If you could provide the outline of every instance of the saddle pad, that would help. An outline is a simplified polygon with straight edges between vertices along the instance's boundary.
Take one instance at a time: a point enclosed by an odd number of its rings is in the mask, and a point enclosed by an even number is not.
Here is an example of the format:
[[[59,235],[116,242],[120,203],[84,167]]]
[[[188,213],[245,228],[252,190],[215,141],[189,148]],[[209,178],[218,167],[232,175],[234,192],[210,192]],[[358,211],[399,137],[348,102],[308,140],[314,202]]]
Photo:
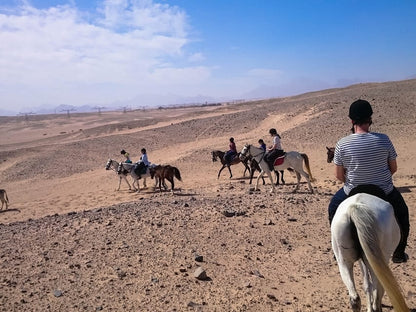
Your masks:
[[[278,166],[283,164],[285,157],[286,156],[282,156],[277,158],[276,159],[274,162],[274,166]]]

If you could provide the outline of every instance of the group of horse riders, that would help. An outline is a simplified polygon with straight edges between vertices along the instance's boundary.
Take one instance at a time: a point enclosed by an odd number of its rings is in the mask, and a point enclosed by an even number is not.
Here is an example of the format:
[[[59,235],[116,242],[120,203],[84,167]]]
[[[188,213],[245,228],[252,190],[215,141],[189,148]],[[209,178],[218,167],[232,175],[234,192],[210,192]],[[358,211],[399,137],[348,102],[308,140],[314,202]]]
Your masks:
[[[409,215],[408,208],[401,194],[393,185],[392,176],[397,170],[396,158],[397,154],[392,143],[386,134],[370,132],[373,111],[369,101],[359,99],[350,105],[349,115],[352,125],[352,134],[338,141],[334,153],[334,162],[336,166],[336,178],[345,184],[331,199],[328,209],[330,224],[338,207],[350,194],[351,190],[360,185],[375,185],[380,191],[381,197],[387,201],[393,206],[393,210],[401,230],[401,239],[399,245],[393,255],[393,261],[397,263],[406,262],[408,258],[405,250],[409,233]],[[280,136],[273,127],[268,133],[273,137],[273,142],[263,157],[272,172],[275,159],[285,154],[281,146]],[[238,155],[234,138],[230,138],[229,149],[224,158],[227,164],[231,164],[233,158]],[[266,151],[266,146],[263,140],[259,140],[260,147]]]
[[[269,133],[273,138],[272,144],[268,149],[262,138],[258,140],[258,142],[261,148],[266,152],[264,156],[264,160],[266,161],[268,165],[270,170],[273,171],[274,164],[275,160],[279,157],[284,156],[285,153],[281,146],[281,136],[277,132],[276,128],[270,128]],[[229,140],[229,150],[225,153],[224,158],[225,162],[230,165],[232,161],[238,154],[233,136]]]
[[[148,159],[147,152],[145,148],[142,148],[141,151],[141,155],[139,161],[138,160],[135,164],[135,168],[134,169],[136,173],[140,176],[140,174],[145,174],[148,167],[149,167],[150,163]],[[125,157],[125,163],[133,163],[128,152],[126,152],[123,148],[120,153]]]
[[[405,251],[410,228],[408,207],[399,191],[393,184],[393,175],[397,170],[397,154],[393,145],[388,136],[382,133],[371,132],[373,109],[368,101],[360,99],[353,102],[350,106],[348,116],[352,122],[351,134],[339,140],[336,145],[334,151],[335,177],[345,185],[333,195],[328,207],[328,215],[331,228],[332,245],[340,270],[342,278],[349,291],[351,306],[354,311],[360,310],[360,299],[355,290],[354,281],[351,275],[353,263],[362,258],[362,266],[365,283],[369,284],[369,279],[365,272],[369,272],[372,282],[366,290],[370,305],[381,312],[381,298],[385,287],[396,311],[409,311],[404,299],[392,275],[388,275],[389,270],[386,262],[391,255],[393,263],[400,263],[407,262],[408,256]],[[275,158],[284,154],[281,146],[280,137],[275,129],[270,129],[269,133],[273,138],[273,144],[263,157],[272,171]],[[234,139],[230,137],[230,148],[226,159],[229,166],[233,156],[237,155]],[[263,141],[258,140],[262,150],[266,152],[266,147]],[[354,230],[360,239],[359,243],[352,233]],[[388,214],[394,215],[393,220],[389,219]],[[249,145],[243,149],[242,153],[249,149]],[[358,247],[344,248],[349,245]],[[372,270],[366,269],[369,264]],[[377,249],[382,252],[376,254]],[[377,286],[380,282],[383,287]]]

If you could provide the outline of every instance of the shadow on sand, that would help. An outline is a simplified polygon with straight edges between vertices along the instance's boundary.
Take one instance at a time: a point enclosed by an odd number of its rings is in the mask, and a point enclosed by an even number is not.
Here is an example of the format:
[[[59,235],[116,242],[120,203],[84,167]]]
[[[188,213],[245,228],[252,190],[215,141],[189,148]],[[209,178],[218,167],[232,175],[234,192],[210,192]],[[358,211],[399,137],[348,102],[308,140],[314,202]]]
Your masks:
[[[0,213],[13,212],[20,212],[18,213],[22,212],[18,209],[15,209],[11,208],[13,209],[0,210]]]

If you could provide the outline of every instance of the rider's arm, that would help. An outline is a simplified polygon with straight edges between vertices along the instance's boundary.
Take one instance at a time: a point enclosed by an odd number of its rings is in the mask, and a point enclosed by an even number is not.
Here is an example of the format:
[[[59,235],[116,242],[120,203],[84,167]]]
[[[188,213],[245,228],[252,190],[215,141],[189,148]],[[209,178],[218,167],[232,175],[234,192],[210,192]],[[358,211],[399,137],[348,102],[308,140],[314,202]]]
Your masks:
[[[345,182],[345,170],[343,166],[336,165],[335,168],[335,174],[336,178],[342,182]]]
[[[388,163],[389,168],[392,175],[397,171],[397,164],[396,159],[392,159],[394,160],[389,160]]]

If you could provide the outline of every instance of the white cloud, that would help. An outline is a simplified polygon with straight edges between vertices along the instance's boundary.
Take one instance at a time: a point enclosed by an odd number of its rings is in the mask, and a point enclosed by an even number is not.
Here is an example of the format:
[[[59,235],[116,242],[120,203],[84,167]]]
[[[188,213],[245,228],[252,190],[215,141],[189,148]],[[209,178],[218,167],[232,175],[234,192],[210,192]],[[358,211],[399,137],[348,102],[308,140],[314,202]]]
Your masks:
[[[195,53],[189,56],[189,61],[192,62],[199,62],[205,60],[205,56],[201,53]]]
[[[172,65],[172,59],[183,59],[185,54],[183,50],[189,41],[186,30],[188,26],[186,14],[178,8],[146,1],[122,0],[105,0],[95,16],[87,15],[70,5],[51,7],[47,9],[37,9],[26,4],[12,12],[0,9],[0,87],[0,105],[8,104],[19,105],[65,103],[77,105],[90,101],[94,102],[120,100],[134,96],[142,92],[160,92],[159,85],[169,86],[168,82],[178,85],[191,79],[195,82],[209,76],[209,68],[185,66],[179,68]]]

